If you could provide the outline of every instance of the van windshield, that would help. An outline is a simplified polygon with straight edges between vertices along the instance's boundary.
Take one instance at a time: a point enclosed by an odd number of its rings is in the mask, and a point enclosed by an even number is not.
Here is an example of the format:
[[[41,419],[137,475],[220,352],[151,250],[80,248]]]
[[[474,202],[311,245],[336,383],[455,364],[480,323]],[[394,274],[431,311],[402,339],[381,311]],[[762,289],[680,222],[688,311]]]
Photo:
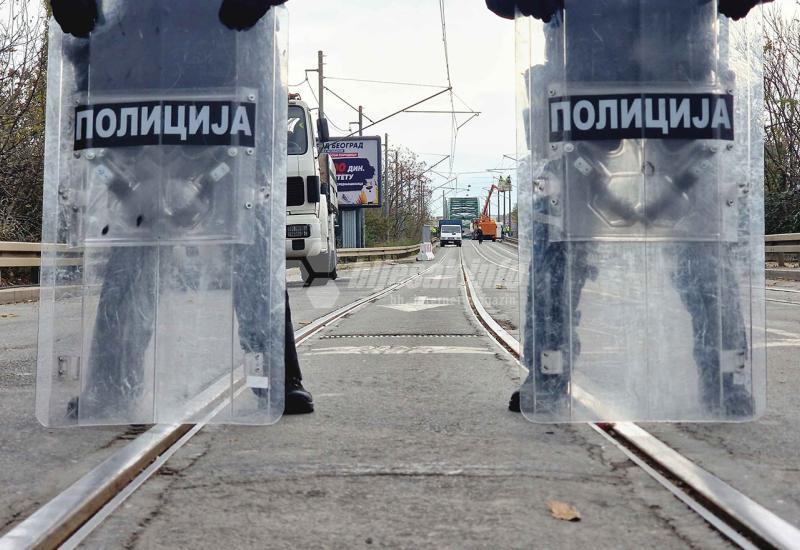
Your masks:
[[[461,233],[461,228],[460,226],[450,225],[444,225],[446,226],[442,226],[442,232],[453,233]]]
[[[304,155],[308,150],[308,144],[307,119],[304,110],[298,106],[289,106],[288,117],[288,155]]]

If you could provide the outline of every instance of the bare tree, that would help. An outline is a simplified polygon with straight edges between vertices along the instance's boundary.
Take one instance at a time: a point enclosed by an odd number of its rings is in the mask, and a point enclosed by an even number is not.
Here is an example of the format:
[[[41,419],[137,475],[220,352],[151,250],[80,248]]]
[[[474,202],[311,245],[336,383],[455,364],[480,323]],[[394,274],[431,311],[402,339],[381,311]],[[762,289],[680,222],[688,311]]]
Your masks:
[[[26,0],[0,0],[0,240],[33,241],[40,238],[44,145],[46,74],[47,57],[46,48],[46,12],[39,3]]]
[[[389,161],[384,182],[383,198],[387,205],[387,215],[377,210],[367,212],[367,224],[368,240],[370,244],[409,242],[416,242],[420,239],[422,225],[427,223],[429,216],[428,211],[432,194],[430,190],[430,179],[427,174],[428,165],[421,161],[415,153],[404,147],[390,149],[388,156]]]
[[[764,80],[766,117],[765,139],[766,233],[800,232],[800,20],[796,17],[790,20],[776,5],[765,10]]]

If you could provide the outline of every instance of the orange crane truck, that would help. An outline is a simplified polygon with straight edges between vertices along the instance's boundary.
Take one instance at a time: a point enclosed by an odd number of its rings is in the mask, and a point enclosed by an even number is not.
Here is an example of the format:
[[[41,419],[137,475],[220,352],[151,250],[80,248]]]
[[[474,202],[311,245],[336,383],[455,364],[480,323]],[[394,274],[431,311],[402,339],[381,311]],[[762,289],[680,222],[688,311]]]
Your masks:
[[[499,192],[499,188],[495,185],[492,185],[487,198],[482,212],[477,222],[475,232],[475,236],[477,239],[490,238],[494,243],[497,238],[497,222],[489,216],[489,209],[492,196],[495,191]]]

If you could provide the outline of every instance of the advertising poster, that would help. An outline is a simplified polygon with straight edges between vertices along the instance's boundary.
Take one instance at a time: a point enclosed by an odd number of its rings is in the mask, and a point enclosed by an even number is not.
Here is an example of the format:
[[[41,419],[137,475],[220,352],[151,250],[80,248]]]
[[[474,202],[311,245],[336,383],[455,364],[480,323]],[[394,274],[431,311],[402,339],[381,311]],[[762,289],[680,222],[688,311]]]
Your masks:
[[[323,145],[323,152],[328,153],[333,160],[336,168],[339,204],[340,208],[376,208],[382,206],[382,154],[381,140],[379,136],[369,137],[348,137],[328,142]]]

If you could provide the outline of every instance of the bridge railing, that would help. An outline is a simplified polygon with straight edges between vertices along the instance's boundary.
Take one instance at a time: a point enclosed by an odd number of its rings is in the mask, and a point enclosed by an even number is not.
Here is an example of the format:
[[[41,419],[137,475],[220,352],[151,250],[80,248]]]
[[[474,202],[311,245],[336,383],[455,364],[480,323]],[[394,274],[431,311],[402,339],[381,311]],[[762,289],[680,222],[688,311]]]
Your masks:
[[[66,245],[45,245],[38,243],[31,243],[9,242],[0,241],[0,268],[21,267],[41,267],[41,251],[45,246],[66,249]],[[345,261],[357,261],[361,259],[387,259],[408,257],[416,254],[419,250],[419,244],[404,247],[356,248],[338,249],[339,257]],[[786,256],[800,256],[800,233],[770,235],[765,236],[765,250],[768,260],[776,261],[781,268],[785,266]],[[507,242],[515,244],[517,239],[507,238]]]
[[[791,234],[778,234],[765,236],[765,250],[768,260],[777,261],[779,267],[785,267],[786,255],[793,255],[795,258],[800,257],[800,233],[793,233]]]

